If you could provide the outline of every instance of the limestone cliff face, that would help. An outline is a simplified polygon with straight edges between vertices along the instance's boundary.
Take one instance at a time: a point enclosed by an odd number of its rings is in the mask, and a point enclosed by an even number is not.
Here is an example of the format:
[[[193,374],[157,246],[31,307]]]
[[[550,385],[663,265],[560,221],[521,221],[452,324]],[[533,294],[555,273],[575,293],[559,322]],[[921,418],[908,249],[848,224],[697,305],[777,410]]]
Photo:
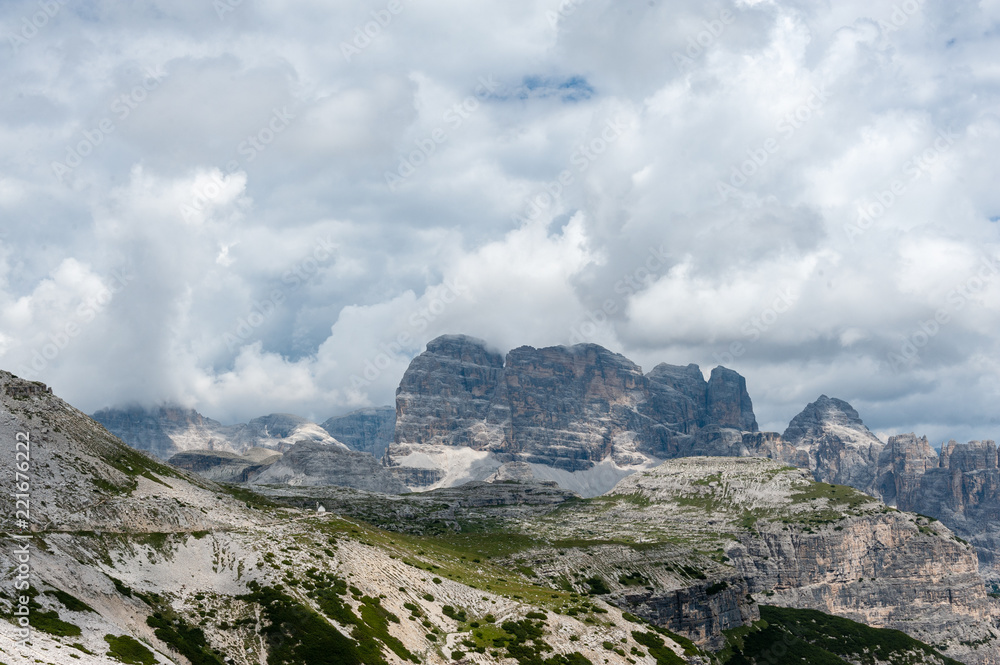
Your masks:
[[[976,546],[983,573],[994,589],[1000,587],[1000,561],[997,554],[1000,550],[1000,470],[997,463],[997,448],[993,441],[973,441],[963,445],[952,441],[943,446],[939,456],[930,446],[926,438],[908,434],[891,438],[881,458],[879,489],[886,502],[905,510],[915,511],[938,519]]]
[[[759,602],[783,606],[813,609],[842,616],[876,627],[898,628],[921,640],[936,643],[945,635],[950,637],[949,656],[969,662],[1000,663],[1000,655],[991,628],[995,628],[998,613],[985,593],[974,548],[955,539],[939,522],[895,511],[850,518],[804,531],[773,523],[760,525],[756,531],[740,534],[740,543],[726,552],[746,578]]]
[[[295,444],[276,461],[251,480],[254,484],[283,484],[293,486],[339,486],[378,492],[393,493],[405,492],[406,488],[396,477],[370,454],[312,441]]]
[[[102,424],[110,432],[136,449],[147,451],[161,459],[166,459],[185,448],[173,437],[196,436],[202,440],[199,449],[235,452],[221,423],[204,417],[196,411],[179,407],[163,406],[156,409],[148,409],[138,406],[130,406],[125,408],[105,409],[93,414],[93,419]]]
[[[732,370],[719,366],[712,370],[706,392],[706,412],[703,424],[714,424],[744,431],[757,432],[758,426],[752,408],[752,403],[747,391],[745,378]]]
[[[1000,608],[989,598],[978,571],[975,551],[936,520],[888,508],[876,499],[852,488],[815,482],[810,472],[777,461],[752,457],[690,457],[666,461],[656,468],[631,475],[602,497],[562,507],[557,513],[535,518],[533,535],[570,543],[586,538],[603,543],[636,543],[634,548],[611,545],[564,551],[551,558],[534,553],[525,557],[541,576],[559,580],[568,566],[605,579],[611,603],[707,644],[714,644],[718,631],[748,623],[755,608],[739,602],[749,592],[758,603],[824,611],[874,626],[898,629],[924,641],[945,646],[948,655],[964,662],[994,665],[1000,656]]]
[[[724,447],[741,449],[743,432],[755,433],[758,429],[744,378],[725,367],[714,368],[707,382],[696,364],[683,367],[661,364],[644,376],[640,367],[623,356],[593,344],[537,349],[526,345],[512,350],[503,358],[480,340],[451,334],[434,340],[409,366],[397,392],[395,444],[387,452],[387,463],[400,466],[400,477],[416,478],[402,468],[429,469],[441,464],[478,464],[483,473],[492,474],[504,462],[521,461],[569,473],[589,471],[602,462],[618,468],[637,468],[662,459]],[[421,473],[439,483],[455,480],[483,479],[463,470],[445,469],[438,475]],[[489,459],[466,452],[449,455],[448,449],[483,452]]]
[[[498,450],[518,455],[523,460],[573,471],[586,468],[612,455],[615,440],[638,430],[640,417],[634,408],[644,397],[644,378],[640,368],[624,357],[592,344],[572,348],[560,347],[537,349],[525,346],[513,350],[508,354],[499,387],[489,415],[489,423],[501,428],[505,436]]]
[[[368,452],[380,460],[384,455],[385,451],[395,438],[395,408],[390,406],[360,409],[344,415],[332,417],[320,425],[333,437],[353,450]]]
[[[282,454],[272,451],[270,456],[262,459],[252,459],[232,453],[197,450],[178,453],[168,460],[169,464],[217,482],[243,483],[255,478],[264,470],[280,458]]]
[[[487,349],[485,342],[461,335],[446,335],[429,342],[426,351],[415,358],[406,370],[396,393],[396,420],[395,441],[400,442],[418,442],[424,444],[463,445],[479,449],[489,443],[477,435],[479,427],[485,420],[503,371],[503,356]]]

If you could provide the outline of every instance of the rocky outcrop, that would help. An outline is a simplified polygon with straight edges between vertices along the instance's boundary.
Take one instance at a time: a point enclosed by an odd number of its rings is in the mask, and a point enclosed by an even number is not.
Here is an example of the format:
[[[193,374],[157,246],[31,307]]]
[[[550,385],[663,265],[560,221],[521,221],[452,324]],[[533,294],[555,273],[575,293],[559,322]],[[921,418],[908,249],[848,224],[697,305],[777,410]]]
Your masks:
[[[387,463],[398,468],[441,469],[437,483],[485,479],[506,462],[521,462],[550,468],[559,472],[622,477],[593,470],[605,461],[617,469],[638,470],[665,458],[723,448],[741,448],[743,432],[756,433],[757,425],[743,376],[717,366],[707,382],[696,364],[683,367],[661,364],[644,376],[640,367],[623,356],[593,344],[535,349],[527,345],[511,350],[505,358],[474,338],[451,334],[434,340],[409,366],[397,392],[395,441],[386,454]]]
[[[244,424],[224,425],[193,410],[174,406],[166,405],[150,409],[138,406],[101,410],[91,416],[113,434],[134,448],[148,452],[161,459],[168,459],[180,452],[196,450],[219,451],[240,454],[256,446],[284,452],[298,441],[314,441],[347,448],[319,426],[302,417],[291,414],[273,414],[253,419]]]
[[[293,486],[312,486],[327,485],[349,487],[373,492],[396,493],[406,492],[406,488],[390,470],[369,454],[314,441],[305,441],[293,445],[281,458],[251,481],[256,484],[281,484]]]
[[[851,486],[873,494],[878,470],[879,457],[884,445],[863,423],[857,411],[845,401],[821,395],[817,400],[806,406],[804,410],[793,418],[781,438],[797,450],[805,453],[805,457],[786,460],[804,468],[809,468],[819,481]]]
[[[238,483],[245,483],[255,478],[267,468],[281,458],[281,454],[270,450],[270,455],[262,459],[238,455],[221,451],[203,451],[198,450],[179,453],[167,460],[169,464],[217,482]]]
[[[982,572],[994,590],[1000,589],[1000,471],[997,462],[997,450],[994,441],[972,441],[964,445],[951,441],[943,446],[939,455],[931,448],[926,438],[908,434],[892,437],[882,455],[878,488],[886,502],[903,510],[913,511],[938,519],[976,547]]]
[[[843,519],[808,531],[788,530],[784,524],[766,523],[740,537],[740,545],[727,549],[727,554],[749,582],[751,590],[761,603],[823,611],[874,626],[900,629],[923,641],[936,643],[946,634],[951,641],[947,654],[980,662],[997,662],[982,657],[998,646],[991,630],[998,616],[985,593],[974,550],[956,539],[942,525],[917,516],[893,511]],[[968,645],[992,644],[981,653]],[[941,608],[929,614],[930,607]]]
[[[33,384],[0,370],[0,447],[9,466],[4,469],[13,483],[16,460],[25,459],[25,466],[17,469],[30,494],[27,524],[21,530],[66,532],[87,530],[106,531],[168,532],[180,529],[203,529],[232,524],[241,503],[202,487],[206,481],[152,459],[132,449],[113,436],[102,426],[47,391],[31,391]],[[0,496],[0,507],[12,516],[24,506],[15,506],[14,492]]]
[[[388,406],[360,409],[344,415],[332,417],[320,425],[333,437],[351,449],[370,453],[376,458],[381,459],[389,445],[393,442],[395,435],[395,422],[396,416],[395,407]]]

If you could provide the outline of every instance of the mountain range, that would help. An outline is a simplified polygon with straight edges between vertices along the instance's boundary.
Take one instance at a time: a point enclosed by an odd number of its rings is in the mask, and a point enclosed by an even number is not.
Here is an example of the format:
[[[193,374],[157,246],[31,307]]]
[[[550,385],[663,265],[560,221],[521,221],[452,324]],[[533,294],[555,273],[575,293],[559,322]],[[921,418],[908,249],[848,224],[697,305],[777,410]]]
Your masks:
[[[724,367],[713,368],[707,380],[698,366],[658,365],[646,373],[625,357],[593,344],[536,349],[525,345],[504,355],[480,340],[459,334],[434,338],[408,367],[398,387],[395,407],[370,408],[331,418],[320,425],[286,414],[274,414],[226,427],[193,411],[173,407],[109,409],[94,414],[95,419],[132,446],[214,480],[268,484],[339,485],[381,492],[425,491],[480,480],[508,478],[550,480],[583,496],[603,495],[629,474],[655,467],[664,460],[690,456],[769,457],[810,471],[818,482],[849,485],[900,509],[918,512],[940,520],[976,546],[985,577],[1000,592],[1000,470],[994,441],[946,442],[938,453],[923,436],[897,435],[884,442],[870,432],[855,409],[845,401],[822,395],[796,415],[783,433],[759,431],[744,377]]]
[[[584,498],[551,482],[506,477],[413,493],[390,494],[339,486],[279,483],[242,486],[216,483],[135,451],[44,387],[0,371],[0,433],[7,474],[23,473],[31,507],[29,517],[1,534],[0,560],[8,573],[0,587],[6,620],[0,622],[0,659],[7,664],[124,663],[383,665],[463,663],[537,665],[737,665],[773,662],[997,665],[1000,661],[1000,605],[983,586],[974,549],[933,518],[896,510],[854,488],[817,482],[810,471],[760,457],[684,457],[634,472],[600,497]],[[282,458],[305,446],[340,454],[371,455],[320,442],[293,442]],[[511,477],[534,468],[537,462],[504,462]],[[13,492],[0,499],[11,516],[17,508]]]
[[[122,440],[208,482],[235,483],[299,511],[321,505],[392,532],[439,533],[500,530],[506,537],[536,539],[558,533],[562,542],[640,543],[652,532],[660,550],[655,559],[697,560],[720,576],[697,591],[665,578],[619,547],[600,554],[614,568],[599,575],[611,604],[693,640],[704,649],[730,648],[726,631],[756,624],[764,598],[778,606],[826,612],[874,626],[891,626],[944,649],[964,662],[996,663],[997,611],[984,589],[1000,590],[1000,472],[994,442],[947,443],[937,452],[925,438],[910,434],[878,439],[848,402],[823,395],[800,411],[782,433],[759,431],[745,379],[730,369],[716,366],[706,378],[698,366],[660,364],[646,372],[626,358],[594,344],[546,348],[520,347],[504,354],[469,336],[449,335],[435,339],[411,363],[399,384],[395,406],[364,409],[317,424],[289,414],[274,414],[229,427],[177,407],[105,409],[93,417]],[[532,546],[504,561],[532,569],[531,582],[580,591],[584,573],[601,568],[591,553],[544,573],[534,570],[549,550]],[[910,531],[957,544],[956,550],[912,542]],[[613,578],[645,580],[645,593]],[[712,584],[743,591],[706,594]],[[803,517],[803,496],[811,512],[823,516]],[[669,611],[663,605],[664,593],[673,594]],[[664,523],[681,525],[664,533]]]

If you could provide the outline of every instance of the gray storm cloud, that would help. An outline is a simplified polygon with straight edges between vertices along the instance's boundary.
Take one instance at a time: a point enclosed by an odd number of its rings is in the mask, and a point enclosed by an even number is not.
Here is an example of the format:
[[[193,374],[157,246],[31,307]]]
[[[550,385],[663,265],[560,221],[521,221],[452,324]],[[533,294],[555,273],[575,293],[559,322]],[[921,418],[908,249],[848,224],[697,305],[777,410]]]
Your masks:
[[[924,431],[936,439],[995,437],[1000,431],[997,334],[1000,317],[1000,191],[995,186],[1000,137],[995,70],[1000,2],[909,1],[900,3],[755,1],[665,3],[555,0],[477,3],[374,1],[342,9],[318,2],[73,3],[5,2],[0,10],[0,83],[0,366],[45,382],[85,411],[127,402],[187,404],[226,422],[284,410],[319,419],[364,405],[389,403],[408,360],[436,335],[464,331],[501,348],[596,341],[650,368],[658,362],[725,364],[745,374],[762,427],[779,428],[821,392],[851,401],[874,431]]]

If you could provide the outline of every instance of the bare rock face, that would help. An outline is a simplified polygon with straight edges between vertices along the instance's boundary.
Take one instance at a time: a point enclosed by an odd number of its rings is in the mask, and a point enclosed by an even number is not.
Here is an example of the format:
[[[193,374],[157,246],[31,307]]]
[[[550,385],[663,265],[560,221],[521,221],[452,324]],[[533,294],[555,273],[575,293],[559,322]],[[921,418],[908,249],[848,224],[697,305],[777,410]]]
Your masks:
[[[351,449],[370,453],[376,458],[381,459],[389,445],[393,442],[395,434],[395,408],[390,406],[360,409],[344,415],[332,417],[320,425],[333,437]]]
[[[997,619],[997,611],[986,596],[973,548],[956,540],[939,522],[894,511],[841,519],[836,527],[795,534],[776,524],[760,524],[755,532],[742,534],[741,545],[726,552],[750,583],[751,591],[762,602],[781,606],[815,609],[878,627],[898,628],[923,641],[938,643],[945,634],[949,637],[948,655],[967,662],[996,663],[998,642],[990,629]],[[926,610],[931,607],[940,608],[932,613]]]
[[[445,335],[429,342],[426,351],[415,358],[408,367],[397,390],[395,442],[417,442],[427,444],[460,445],[481,448],[485,442],[477,437],[477,426],[484,421],[503,372],[503,357],[498,353],[489,351],[483,341],[460,335]]]
[[[707,387],[705,424],[711,423],[744,431],[757,432],[758,428],[752,408],[752,403],[747,392],[745,378],[734,371],[720,366],[713,369]]]
[[[926,438],[908,434],[892,437],[882,455],[879,489],[886,502],[902,509],[921,513],[939,520],[976,547],[983,574],[994,590],[1000,589],[1000,508],[1000,470],[997,463],[997,448],[993,441],[972,441],[964,445],[951,441],[937,454],[930,446]]]
[[[268,467],[251,482],[258,484],[281,484],[293,486],[339,486],[384,493],[401,493],[406,491],[406,487],[374,457],[365,453],[314,441],[295,443],[280,459]]]
[[[547,465],[572,471],[585,469],[610,456],[615,439],[639,428],[639,416],[634,407],[644,398],[645,379],[639,367],[624,357],[592,344],[540,349],[525,346],[515,349],[508,354],[496,400],[496,408],[491,411],[491,423],[501,427],[505,435],[499,451],[518,455],[523,461]]]
[[[692,363],[685,367],[660,363],[647,374],[649,396],[644,404],[640,407],[640,411],[681,434],[693,434],[706,423],[707,390],[708,386],[698,366]]]
[[[634,614],[687,636],[701,644],[718,645],[721,631],[757,620],[755,603],[818,610],[878,627],[893,628],[947,649],[948,655],[967,663],[995,665],[1000,657],[999,606],[989,597],[978,573],[975,549],[960,540],[939,521],[892,509],[856,489],[816,482],[808,470],[791,468],[783,462],[759,458],[688,457],[665,462],[653,469],[630,475],[600,499],[563,506],[558,512],[536,517],[530,527],[534,536],[571,543],[582,537],[603,543],[636,543],[637,547],[610,545],[555,552],[531,551],[519,558],[547,579],[573,579],[568,569],[583,570],[606,581],[608,600]]]
[[[918,438],[913,434],[891,436],[887,445],[879,457],[879,476],[876,492],[888,505],[899,506],[916,506],[920,501],[922,480],[926,472],[939,466],[938,455],[930,445],[926,437]]]
[[[222,451],[203,451],[197,450],[178,453],[168,460],[169,464],[217,482],[244,483],[256,477],[264,470],[281,458],[281,454],[271,450],[271,455],[263,459],[255,459]]]
[[[817,480],[834,484],[848,485],[869,493],[874,493],[878,463],[884,444],[868,430],[861,420],[857,411],[845,401],[822,395],[793,418],[782,437],[785,442],[796,449],[805,453],[805,457],[785,460],[813,471]]]
[[[742,433],[758,431],[744,378],[734,372],[718,366],[707,382],[696,364],[683,367],[661,364],[645,376],[640,367],[623,356],[593,344],[540,348],[525,346],[510,351],[505,359],[475,338],[451,335],[433,340],[409,366],[397,392],[395,441],[385,458],[408,481],[426,477],[439,486],[490,477],[504,463],[516,461],[548,467],[561,472],[617,479],[617,469],[638,470],[665,458],[724,448],[742,449]],[[600,485],[598,493],[612,487],[589,481],[585,485]],[[594,470],[600,464],[611,465],[615,469]],[[418,475],[403,470],[408,468],[422,470]],[[440,469],[436,477],[425,470]]]
[[[500,466],[494,475],[488,479],[488,482],[525,481],[532,481],[534,477],[531,466],[524,462],[509,462]]]

